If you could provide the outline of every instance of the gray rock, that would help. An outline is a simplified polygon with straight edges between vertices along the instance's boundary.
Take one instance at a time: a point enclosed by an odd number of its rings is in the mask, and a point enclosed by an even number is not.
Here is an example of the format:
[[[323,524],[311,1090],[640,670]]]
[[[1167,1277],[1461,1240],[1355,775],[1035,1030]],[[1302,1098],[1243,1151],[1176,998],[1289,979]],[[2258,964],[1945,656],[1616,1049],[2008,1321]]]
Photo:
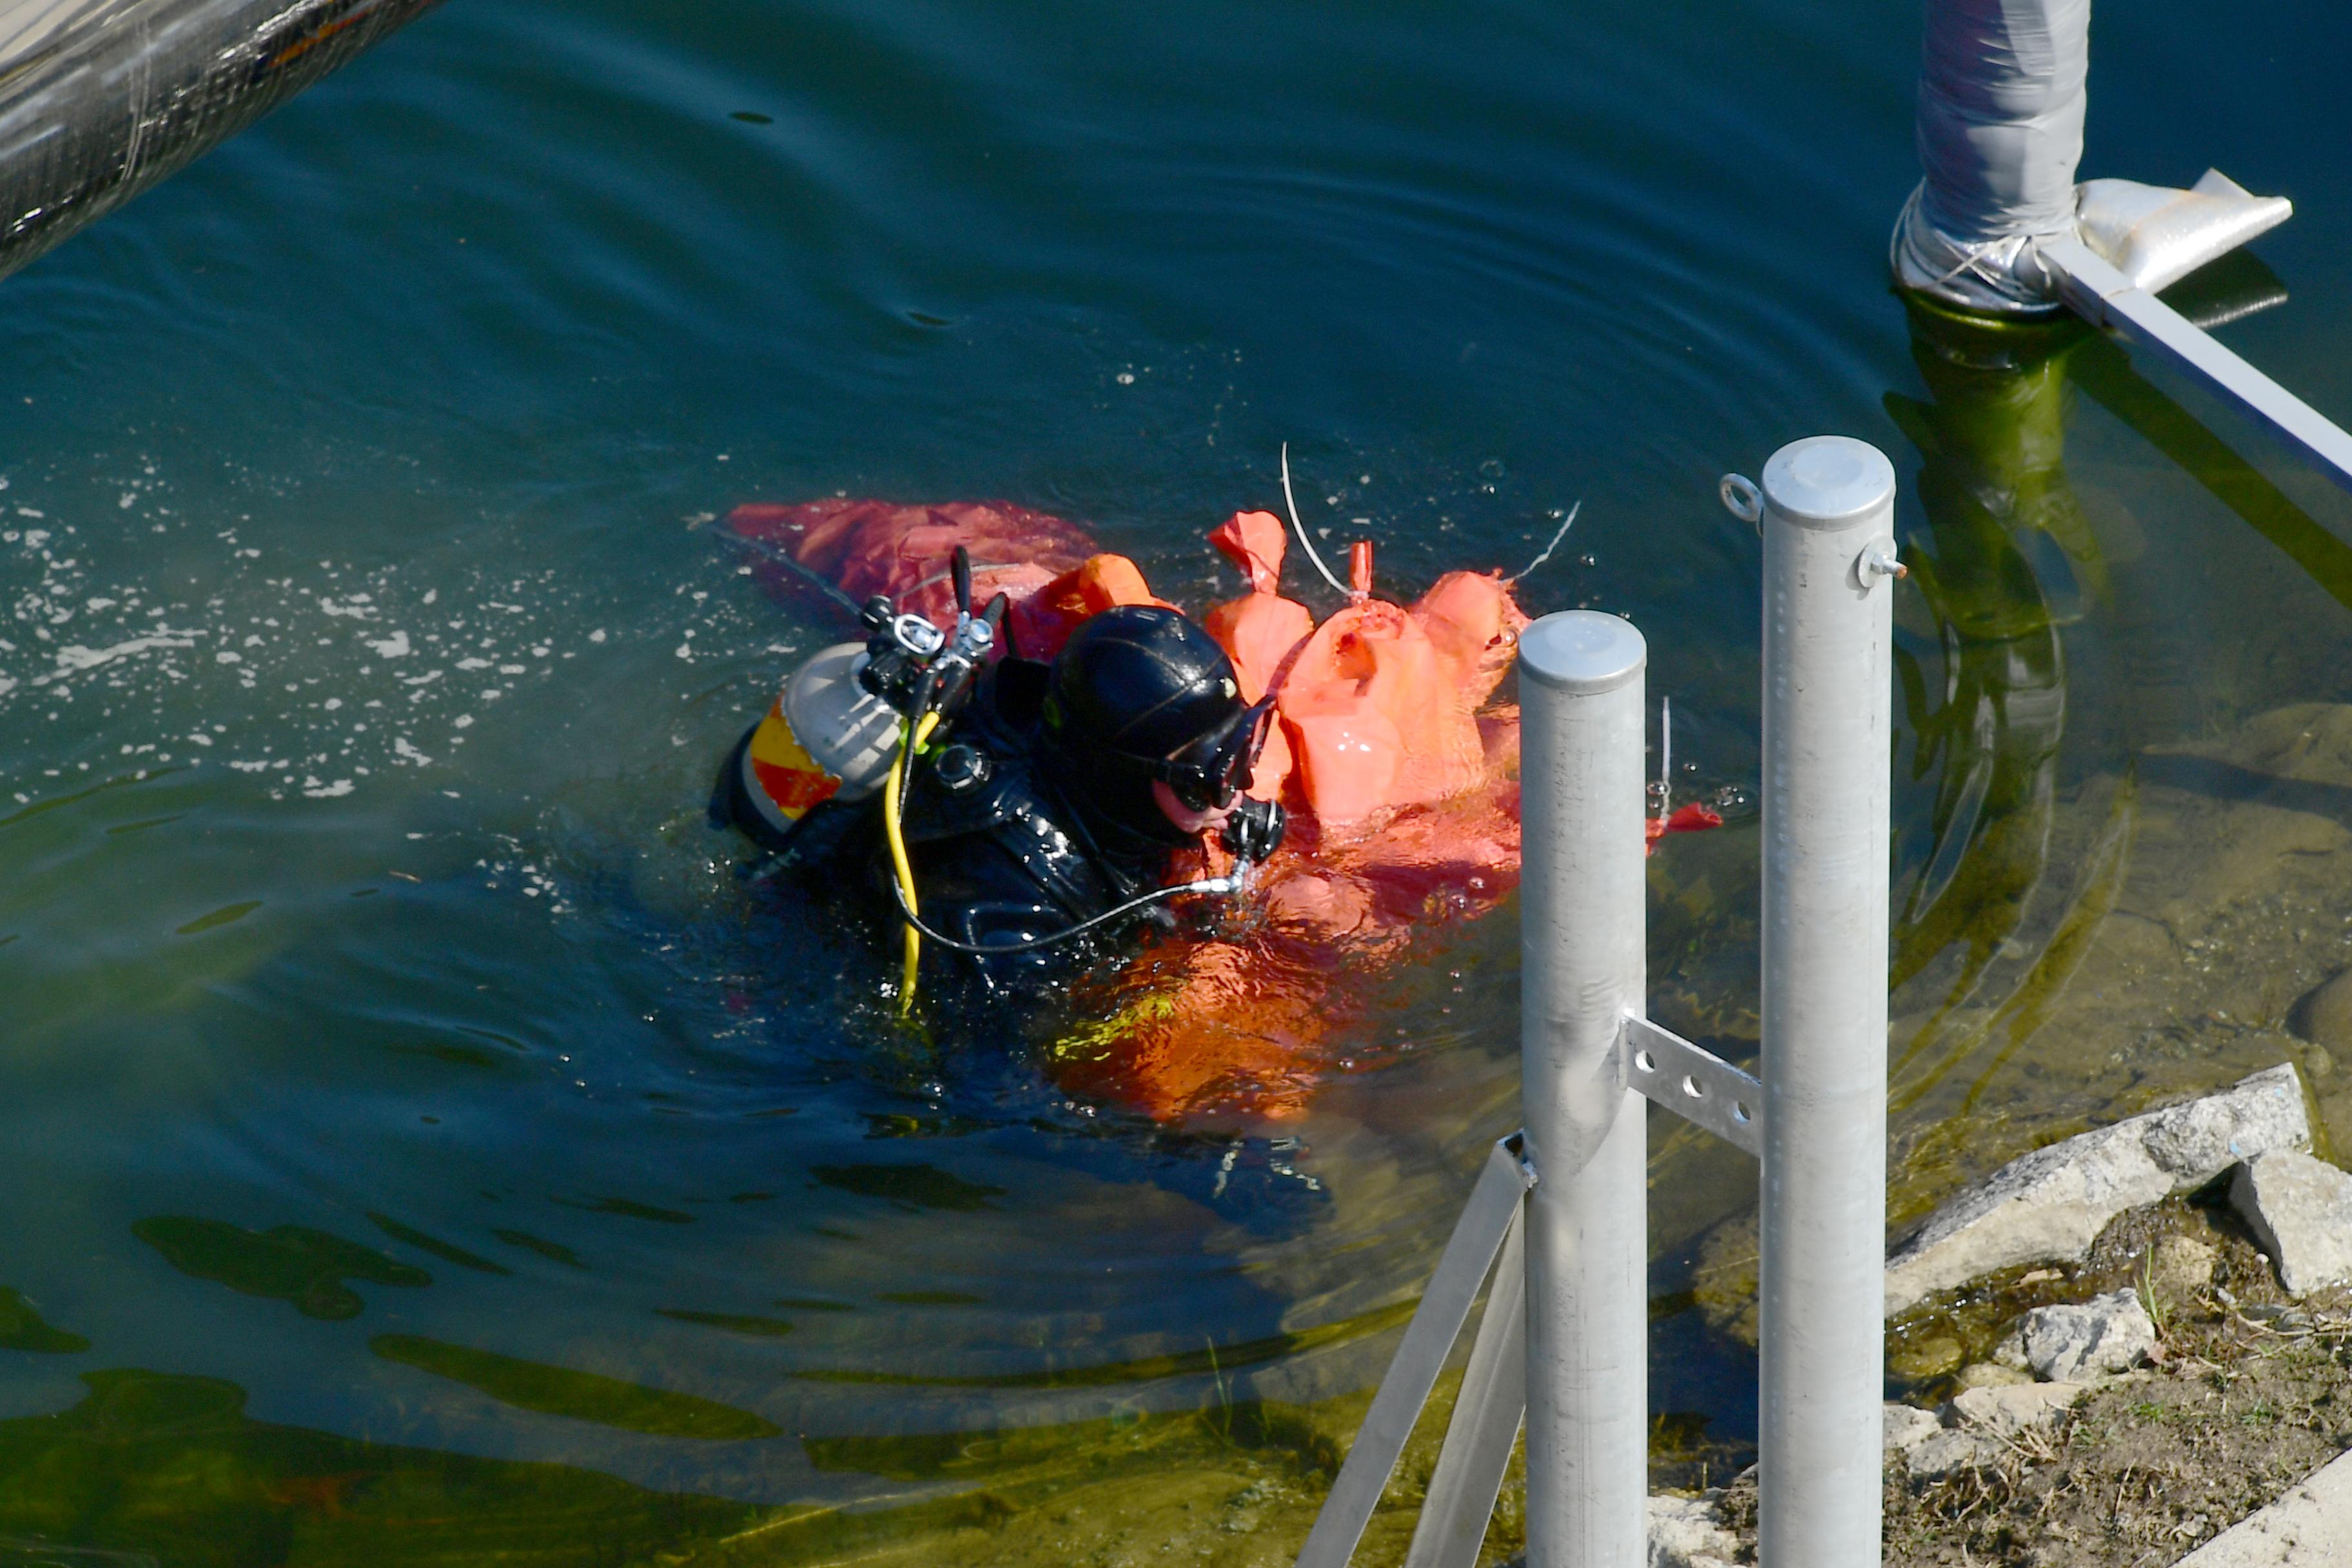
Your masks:
[[[1884,1444],[1886,1451],[1906,1454],[1944,1430],[1942,1423],[1934,1413],[1904,1404],[1888,1402],[1883,1407]]]
[[[2249,1077],[2226,1091],[2089,1131],[2018,1158],[1937,1211],[1888,1258],[1885,1309],[1893,1315],[1934,1293],[2001,1269],[2031,1263],[2081,1261],[2100,1231],[2117,1213],[2201,1186],[2242,1161],[2278,1151],[2308,1149],[2312,1139],[2300,1083],[2293,1065],[2284,1064]]]
[[[2048,1426],[2084,1392],[2083,1385],[2067,1381],[1973,1388],[1957,1395],[1948,1407],[1957,1429],[1978,1431],[1997,1437],[2012,1437],[2025,1431]]]
[[[1909,1474],[1916,1479],[1938,1479],[1964,1470],[1989,1467],[1999,1462],[2007,1451],[2007,1445],[2000,1438],[1985,1433],[1963,1428],[1940,1431],[1904,1454]]]
[[[2305,996],[2291,1012],[2290,1027],[2304,1039],[2321,1046],[2338,1049],[2352,1048],[2352,970],[2337,974]]]
[[[2086,1304],[2042,1307],[2026,1314],[2021,1328],[2026,1359],[2038,1378],[2058,1384],[2079,1382],[2092,1376],[2126,1372],[2137,1365],[2156,1345],[2155,1327],[2135,1290],[2124,1289],[2094,1299]]]
[[[1738,1552],[1738,1542],[1723,1523],[1716,1500],[1717,1493],[1697,1498],[1651,1495],[1647,1500],[1647,1568],[1732,1568]]]
[[[1889,1447],[1903,1456],[1908,1473],[1916,1479],[1938,1479],[1962,1471],[1994,1466],[2011,1452],[2015,1439],[2023,1433],[2048,1426],[2084,1391],[2075,1384],[2042,1384],[1977,1388],[1963,1393],[1944,1408],[1945,1424],[1931,1431],[1905,1419],[1903,1441],[1894,1442],[1897,1406],[1888,1405],[1885,1418],[1890,1437]]]
[[[2283,1286],[2294,1296],[2352,1280],[2352,1174],[2303,1152],[2283,1152],[2249,1160],[2234,1178],[2229,1197],[2276,1265]]]

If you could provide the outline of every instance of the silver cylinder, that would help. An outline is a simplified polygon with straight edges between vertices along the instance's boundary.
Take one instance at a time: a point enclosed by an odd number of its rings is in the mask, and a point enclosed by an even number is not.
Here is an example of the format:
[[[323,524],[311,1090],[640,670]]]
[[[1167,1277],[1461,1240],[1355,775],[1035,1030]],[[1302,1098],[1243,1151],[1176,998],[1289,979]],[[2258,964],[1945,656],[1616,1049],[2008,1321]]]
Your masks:
[[[1761,1359],[1759,1563],[1763,1568],[1873,1568],[1880,1563],[1885,1142],[1894,468],[1878,449],[1852,438],[1823,436],[1783,447],[1763,469],[1763,620],[1762,1081],[1765,1110],[1760,1263]]]
[[[2090,0],[1927,0],[1916,133],[1924,178],[1898,218],[1891,257],[1901,285],[1971,312],[1998,316],[2058,310],[2055,278],[2038,260],[2038,244],[2076,233],[2075,171],[2082,153],[2085,117]]]
[[[2084,148],[2090,0],[1932,0],[1927,9],[1916,140],[1925,178],[1922,212],[1943,233],[1961,242],[1998,239],[2015,234],[2071,235],[2075,213],[2074,175]]]
[[[1617,616],[1582,611],[1549,615],[1530,626],[1518,643],[1523,709],[1523,1107],[1528,1152],[1537,1175],[1527,1222],[1528,1534],[1529,1568],[1638,1568],[1645,1557],[1647,1424],[1645,1120],[1618,1059],[1622,1017],[1643,1007],[1645,976],[1644,707],[1646,646],[1640,633]]]

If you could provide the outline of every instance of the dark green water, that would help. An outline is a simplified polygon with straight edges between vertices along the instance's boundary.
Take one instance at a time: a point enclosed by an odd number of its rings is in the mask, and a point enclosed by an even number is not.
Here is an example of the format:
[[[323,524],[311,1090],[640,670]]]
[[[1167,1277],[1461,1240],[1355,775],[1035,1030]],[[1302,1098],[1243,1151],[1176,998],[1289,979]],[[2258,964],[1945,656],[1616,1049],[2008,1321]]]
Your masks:
[[[2139,746],[2208,733],[2280,702],[2351,698],[2352,508],[2189,391],[2076,333],[1987,348],[1917,328],[1885,286],[1885,234],[1912,180],[1913,12],[1873,5],[625,5],[459,0],[0,289],[0,1422],[74,1409],[72,1432],[267,1431],[331,1472],[372,1443],[436,1452],[490,1514],[579,1518],[581,1539],[658,1544],[744,1504],[896,1499],[910,1483],[852,1441],[1344,1393],[1377,1375],[1388,1309],[1418,1288],[1486,1141],[1514,1125],[1516,915],[1433,936],[1298,1123],[1153,1131],[1071,1105],[1018,1058],[897,1042],[877,1013],[877,954],[743,888],[700,812],[713,763],[815,631],[763,600],[709,522],[745,499],[1003,497],[1084,520],[1183,597],[1223,584],[1198,535],[1235,507],[1272,503],[1276,446],[1289,440],[1310,521],[1377,539],[1386,584],[1526,561],[1580,500],[1570,547],[1524,589],[1531,611],[1598,604],[1643,625],[1691,790],[1753,789],[1756,542],[1713,500],[1715,476],[1822,430],[1864,436],[1896,456],[1910,554],[1898,781],[1902,1148],[1942,1146],[1914,1188],[1971,1163],[1953,1118],[2066,1045],[1937,1034],[1943,1000],[2015,984],[2058,932],[2100,816],[2076,795]],[[2336,79],[2352,24],[2317,6],[2237,15],[2221,47],[2187,41],[2205,8],[2173,0],[2102,16],[2086,171],[2185,184],[2210,162],[2302,210],[2210,293],[2292,292],[2223,335],[2325,410],[2352,416],[2352,117]],[[0,1531],[159,1552],[204,1535],[184,1444],[90,1449],[41,1424],[0,1429]],[[1752,1032],[1751,829],[1738,823],[1659,858],[1661,1013],[1737,1053]],[[1752,1362],[1679,1313],[1659,1322],[1655,1399],[1735,1447],[1752,1432]],[[1653,1198],[1664,1295],[1691,1237],[1750,1194],[1735,1158],[1677,1142]],[[655,1511],[471,1461],[545,1461],[711,1500],[712,1516]],[[100,1472],[154,1485],[154,1507],[23,1511]]]

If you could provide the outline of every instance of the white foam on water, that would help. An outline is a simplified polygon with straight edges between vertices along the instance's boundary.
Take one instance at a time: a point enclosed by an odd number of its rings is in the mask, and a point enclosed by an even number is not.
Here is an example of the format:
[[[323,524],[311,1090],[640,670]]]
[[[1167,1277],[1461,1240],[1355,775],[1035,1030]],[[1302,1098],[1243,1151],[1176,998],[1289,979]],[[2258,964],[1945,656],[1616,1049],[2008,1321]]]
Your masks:
[[[20,493],[13,518],[40,524],[0,529],[0,731],[24,784],[88,770],[58,756],[101,739],[128,754],[184,766],[227,765],[257,780],[271,798],[347,799],[386,773],[420,770],[456,774],[488,709],[521,717],[511,700],[547,688],[566,661],[612,636],[582,612],[608,587],[567,580],[556,566],[516,566],[514,537],[484,536],[480,552],[452,567],[446,551],[408,563],[364,566],[243,537],[249,516],[189,519],[165,504],[170,488],[148,468],[100,481],[79,498]],[[706,657],[763,631],[764,606],[730,602],[687,581],[669,595],[630,588],[662,624],[648,636],[698,644]]]

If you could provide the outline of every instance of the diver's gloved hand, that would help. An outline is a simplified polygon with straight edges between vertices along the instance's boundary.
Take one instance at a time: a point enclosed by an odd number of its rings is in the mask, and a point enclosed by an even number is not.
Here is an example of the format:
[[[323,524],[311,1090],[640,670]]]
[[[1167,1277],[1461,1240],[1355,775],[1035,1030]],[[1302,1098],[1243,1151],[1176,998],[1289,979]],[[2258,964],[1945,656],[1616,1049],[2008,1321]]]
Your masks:
[[[1255,864],[1264,862],[1275,853],[1283,840],[1287,820],[1286,812],[1278,803],[1244,798],[1227,818],[1221,836],[1224,848],[1237,859]]]

